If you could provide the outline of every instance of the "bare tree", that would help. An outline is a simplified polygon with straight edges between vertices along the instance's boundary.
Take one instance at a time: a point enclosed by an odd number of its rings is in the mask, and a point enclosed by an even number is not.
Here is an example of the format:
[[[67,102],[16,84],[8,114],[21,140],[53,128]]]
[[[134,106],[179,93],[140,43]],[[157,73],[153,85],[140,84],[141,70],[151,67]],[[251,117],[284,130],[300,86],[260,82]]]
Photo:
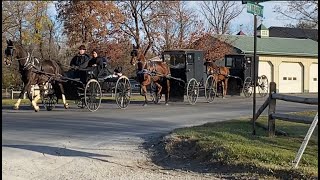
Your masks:
[[[159,20],[159,13],[155,10],[159,2],[155,1],[136,1],[130,0],[132,1],[122,1],[118,2],[118,7],[122,10],[122,14],[125,14],[125,19],[122,23],[121,30],[127,35],[134,40],[135,44],[144,50],[144,54],[146,55],[148,51],[152,46],[158,34],[155,29],[152,25]]]
[[[201,11],[200,11],[204,16],[208,24],[209,31],[216,34],[224,34],[229,33],[230,25],[231,25],[231,21],[241,14],[244,8],[244,6],[238,1],[203,1],[200,5]]]
[[[305,28],[318,28],[318,1],[313,0],[310,0],[306,1],[291,1],[287,2],[287,7],[288,8],[282,8],[286,6],[281,5],[276,5],[274,8],[275,12],[279,13],[282,16],[297,21],[297,25],[293,25],[296,27]]]

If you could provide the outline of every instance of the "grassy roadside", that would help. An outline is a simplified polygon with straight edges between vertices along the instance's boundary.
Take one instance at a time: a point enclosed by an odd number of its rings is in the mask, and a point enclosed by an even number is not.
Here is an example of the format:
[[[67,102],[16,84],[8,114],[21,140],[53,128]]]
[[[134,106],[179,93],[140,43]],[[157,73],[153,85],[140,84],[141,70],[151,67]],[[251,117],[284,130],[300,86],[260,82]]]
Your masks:
[[[273,178],[290,179],[294,178],[303,179],[318,178],[318,127],[311,138],[299,164],[299,168],[293,169],[291,163],[294,159],[304,137],[309,129],[309,125],[288,122],[276,120],[276,128],[286,132],[290,135],[288,136],[278,136],[271,138],[267,137],[267,132],[261,128],[257,127],[257,136],[252,135],[252,126],[248,119],[238,119],[225,122],[210,123],[199,126],[178,129],[174,130],[169,141],[165,145],[166,153],[173,157],[184,159],[188,159],[188,161],[197,161],[203,164],[213,165],[217,168],[227,167],[232,173],[232,169],[237,169],[243,173],[252,173],[264,178]],[[316,112],[300,112],[299,115],[310,116],[315,116]],[[267,125],[267,117],[260,117],[257,122]],[[220,167],[216,167],[217,163]]]
[[[17,101],[17,99],[2,99],[2,105],[11,105],[13,106]],[[131,97],[131,101],[144,101],[144,97],[139,95],[135,95]],[[22,99],[21,101],[21,105],[30,105],[30,101],[27,99]],[[102,102],[105,101],[111,101],[116,99],[113,97],[102,97]],[[74,104],[76,102],[72,100],[68,100],[66,101],[70,104]],[[62,100],[60,98],[58,101],[59,104],[62,104]],[[38,103],[41,103],[41,100],[39,100]]]

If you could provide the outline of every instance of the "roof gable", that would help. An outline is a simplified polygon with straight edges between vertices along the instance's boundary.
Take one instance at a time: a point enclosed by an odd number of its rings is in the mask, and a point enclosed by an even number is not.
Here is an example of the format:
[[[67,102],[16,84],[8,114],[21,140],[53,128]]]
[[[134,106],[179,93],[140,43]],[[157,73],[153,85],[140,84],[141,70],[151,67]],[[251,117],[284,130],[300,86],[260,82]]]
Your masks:
[[[261,25],[256,29],[259,30],[268,30],[268,28],[266,28],[263,24],[259,24]]]

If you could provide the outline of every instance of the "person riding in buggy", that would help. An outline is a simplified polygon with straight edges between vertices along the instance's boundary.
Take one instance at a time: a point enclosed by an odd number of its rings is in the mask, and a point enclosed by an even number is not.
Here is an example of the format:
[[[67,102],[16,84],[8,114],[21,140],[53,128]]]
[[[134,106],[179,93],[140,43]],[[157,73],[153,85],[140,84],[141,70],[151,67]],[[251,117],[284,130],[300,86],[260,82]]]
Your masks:
[[[122,69],[118,67],[119,68],[114,69],[112,73],[108,66],[107,59],[98,54],[102,54],[103,53],[98,53],[98,51],[94,49],[93,51],[92,49],[92,58],[89,62],[87,68],[88,69],[92,70],[91,71],[90,73],[92,74],[94,78],[103,78],[105,79],[114,77],[118,77],[122,75],[121,72]]]
[[[86,49],[84,45],[81,45],[79,48],[79,53],[73,57],[71,61],[70,62],[70,69],[65,73],[67,77],[77,79],[75,78],[80,78],[80,81],[85,84],[87,80],[86,77],[86,71],[83,71],[83,69],[86,69],[91,58],[88,54],[85,53]]]
[[[94,78],[104,78],[118,77],[122,75],[121,72],[122,68],[115,68],[113,74],[109,69],[108,67],[106,58],[103,57],[99,55],[97,50],[96,49],[92,50],[92,58],[87,54],[85,53],[86,49],[84,45],[79,46],[79,53],[75,56],[73,58],[70,63],[70,67],[69,71],[66,72],[66,76],[70,78],[80,78],[80,80],[84,85],[89,79]]]

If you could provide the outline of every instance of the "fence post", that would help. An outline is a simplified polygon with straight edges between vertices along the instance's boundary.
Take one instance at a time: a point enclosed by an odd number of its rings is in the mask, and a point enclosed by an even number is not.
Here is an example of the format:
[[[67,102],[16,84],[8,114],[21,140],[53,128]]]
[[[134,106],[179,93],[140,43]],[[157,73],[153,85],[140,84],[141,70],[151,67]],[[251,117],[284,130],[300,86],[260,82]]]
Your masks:
[[[268,133],[269,137],[275,136],[275,120],[276,119],[272,118],[272,114],[275,113],[276,103],[276,99],[272,98],[272,94],[275,93],[276,93],[276,83],[274,82],[270,82],[270,86],[269,93],[270,100],[268,114]]]

